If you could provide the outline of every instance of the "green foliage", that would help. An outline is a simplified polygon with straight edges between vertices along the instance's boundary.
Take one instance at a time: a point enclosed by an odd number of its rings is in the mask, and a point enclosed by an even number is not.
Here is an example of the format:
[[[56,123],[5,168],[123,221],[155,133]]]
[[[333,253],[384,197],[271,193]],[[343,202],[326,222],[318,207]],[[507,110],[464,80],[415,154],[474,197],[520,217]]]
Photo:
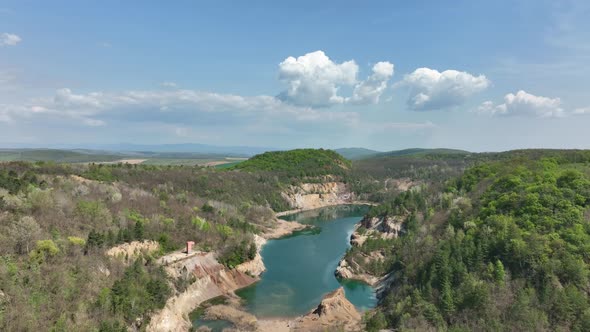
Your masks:
[[[371,316],[365,316],[364,320],[365,326],[365,330],[369,332],[376,332],[386,328],[387,326],[387,321],[385,315],[379,310],[378,310]]]
[[[586,330],[590,320],[590,302],[586,293],[590,271],[590,258],[587,254],[590,241],[587,212],[590,206],[590,171],[585,164],[574,164],[569,161],[578,159],[573,154],[565,153],[551,158],[526,159],[512,159],[481,164],[466,171],[464,175],[452,182],[448,190],[450,197],[438,194],[442,204],[436,206],[443,211],[431,213],[422,226],[406,228],[407,233],[395,243],[394,272],[398,281],[390,291],[385,306],[389,311],[388,322],[397,329],[411,328],[415,322],[405,318],[421,312],[432,327],[440,325],[426,316],[443,318],[442,325],[453,330]],[[402,214],[406,211],[424,211],[420,199],[408,199],[409,193],[400,200],[373,209],[369,215],[379,216]],[[403,305],[398,304],[411,295],[414,300]],[[436,195],[424,200],[436,203]],[[460,193],[466,197],[453,198],[453,193]],[[424,303],[428,303],[429,315],[424,310]],[[413,292],[420,290],[419,302]],[[588,154],[582,152],[580,159],[586,158]],[[443,213],[447,216],[443,219],[436,218]]]
[[[82,246],[82,247],[86,245],[86,241],[82,238],[74,236],[68,236],[68,241],[71,245],[78,246]]]
[[[218,261],[229,268],[233,268],[240,264],[251,260],[255,258],[256,254],[256,245],[251,241],[242,241],[237,244],[230,246],[218,257]]]
[[[77,216],[82,219],[86,222],[92,225],[98,226],[102,226],[110,224],[112,220],[112,217],[109,210],[107,208],[102,202],[98,201],[88,201],[82,200],[77,203],[75,210]]]
[[[351,166],[351,163],[336,152],[330,150],[316,149],[296,149],[298,150],[267,152],[253,157],[230,168],[252,172],[259,171],[270,171],[278,173],[288,177],[314,177],[328,175],[345,175]]]
[[[46,259],[51,258],[57,255],[60,251],[59,249],[53,240],[47,239],[49,240],[40,240],[36,242],[36,249],[32,251],[29,256],[32,262],[38,264],[42,264]]]
[[[123,278],[115,282],[109,291],[102,292],[95,305],[100,308],[106,308],[114,314],[123,318],[128,324],[134,322],[138,317],[146,321],[146,314],[163,307],[171,291],[166,280],[166,275],[164,271],[161,267],[148,269],[143,266],[142,259],[138,258],[125,272]],[[119,324],[115,324],[115,330],[119,328]]]
[[[112,182],[116,180],[115,176],[113,175],[111,170],[109,167],[102,164],[92,164],[89,169],[82,174],[82,176],[88,179],[99,181],[108,182]]]
[[[0,188],[4,188],[8,190],[12,194],[16,194],[27,188],[31,185],[36,186],[40,184],[38,180],[36,175],[32,172],[28,171],[24,172],[21,177],[16,171],[12,170],[0,170]]]
[[[216,229],[217,229],[217,231],[221,236],[223,239],[227,239],[228,237],[232,236],[234,232],[232,228],[230,226],[224,225],[218,225]]]
[[[204,213],[214,213],[215,211],[214,207],[207,203],[204,203],[201,209]]]

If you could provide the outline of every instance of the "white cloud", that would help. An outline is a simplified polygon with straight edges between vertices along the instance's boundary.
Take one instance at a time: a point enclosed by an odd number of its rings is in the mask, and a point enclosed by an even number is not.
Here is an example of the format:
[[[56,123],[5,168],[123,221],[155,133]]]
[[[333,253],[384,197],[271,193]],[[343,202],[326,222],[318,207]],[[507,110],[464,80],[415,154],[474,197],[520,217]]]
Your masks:
[[[296,105],[322,107],[334,104],[340,104],[344,102],[345,98],[338,95],[338,86],[343,85],[353,85],[356,81],[356,77],[359,69],[354,60],[347,61],[340,64],[335,63],[322,51],[316,51],[304,55],[297,58],[289,57],[279,64],[279,79],[287,84],[288,89],[279,95],[280,99]]]
[[[17,44],[22,41],[21,37],[15,34],[7,33],[3,33],[1,34],[0,35],[0,46],[13,46]]]
[[[373,72],[366,81],[357,81],[359,67],[354,60],[337,63],[333,62],[323,51],[316,51],[297,57],[289,57],[279,64],[279,79],[287,85],[287,89],[279,94],[278,98],[288,103],[300,106],[321,107],[326,107],[331,105],[348,103],[359,104],[377,103],[386,86],[388,81],[393,76],[393,64],[386,62],[379,62],[373,68]],[[353,94],[349,98],[339,94],[341,87],[353,87]]]
[[[356,104],[377,104],[381,95],[382,95],[387,86],[387,82],[390,80],[394,73],[394,65],[388,62],[379,62],[372,67],[373,74],[366,80],[360,83],[355,86],[352,97],[346,100]]]
[[[565,113],[562,107],[560,98],[552,98],[533,95],[521,90],[516,93],[517,94],[510,93],[504,96],[504,103],[496,105],[491,101],[486,101],[480,105],[477,111],[481,113],[486,113],[494,115],[512,115],[523,116],[546,117],[561,117],[565,115]]]
[[[445,109],[461,105],[470,97],[486,89],[492,83],[483,75],[475,76],[469,73],[455,70],[446,70],[442,72],[433,69],[425,68],[418,68],[413,73],[406,75],[400,85],[410,87],[410,94],[407,103],[410,108],[417,111]]]

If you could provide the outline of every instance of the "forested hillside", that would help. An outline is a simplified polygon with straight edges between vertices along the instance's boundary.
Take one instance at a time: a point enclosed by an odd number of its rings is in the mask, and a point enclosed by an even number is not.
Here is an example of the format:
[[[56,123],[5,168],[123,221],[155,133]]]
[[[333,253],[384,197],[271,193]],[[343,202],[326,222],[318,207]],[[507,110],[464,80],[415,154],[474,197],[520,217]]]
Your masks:
[[[340,155],[332,150],[315,149],[296,149],[298,150],[267,152],[253,157],[248,160],[238,164],[232,168],[247,171],[271,171],[289,177],[313,177],[329,175],[343,175],[350,169],[351,163]]]
[[[254,174],[237,172],[217,172],[208,168],[188,167],[164,167],[129,165],[77,165],[15,162],[0,164],[0,331],[50,330],[55,331],[126,331],[129,326],[146,327],[149,320],[149,314],[162,306],[173,291],[170,282],[179,291],[191,280],[170,280],[155,261],[159,256],[183,247],[187,240],[195,241],[198,250],[219,252],[219,262],[232,266],[252,258],[252,235],[274,226],[275,218],[270,206],[278,210],[284,205],[276,182]],[[114,259],[105,254],[110,248],[135,241],[154,241],[159,249],[142,254],[124,253],[124,259]]]
[[[501,161],[487,161],[471,168],[463,175],[447,182],[441,191],[413,191],[372,210],[372,216],[398,216],[404,219],[402,235],[386,243],[369,242],[374,248],[363,246],[360,250],[372,251],[380,248],[387,258],[381,269],[371,272],[392,273],[394,280],[381,302],[380,310],[369,321],[368,328],[374,330],[388,326],[398,329],[474,331],[555,331],[586,331],[590,329],[590,305],[588,299],[590,228],[590,155],[586,152],[532,151],[528,152],[518,151],[510,156],[500,155]]]

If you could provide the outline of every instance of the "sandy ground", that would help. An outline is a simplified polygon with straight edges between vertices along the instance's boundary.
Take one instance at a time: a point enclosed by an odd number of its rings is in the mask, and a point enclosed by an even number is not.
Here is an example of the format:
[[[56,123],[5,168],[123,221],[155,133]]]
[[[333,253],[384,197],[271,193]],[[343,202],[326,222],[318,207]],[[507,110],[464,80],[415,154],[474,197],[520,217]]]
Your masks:
[[[278,219],[276,227],[268,230],[262,234],[262,237],[266,239],[275,239],[289,235],[298,230],[306,228],[307,226],[303,224],[299,223],[295,221],[285,221]]]
[[[260,319],[258,322],[258,331],[263,332],[290,332],[290,327],[293,323],[293,321],[288,319],[280,320],[271,320]]]
[[[224,160],[222,161],[214,161],[208,162],[201,164],[200,165],[200,166],[213,167],[220,165],[227,164],[232,162],[234,161]]]

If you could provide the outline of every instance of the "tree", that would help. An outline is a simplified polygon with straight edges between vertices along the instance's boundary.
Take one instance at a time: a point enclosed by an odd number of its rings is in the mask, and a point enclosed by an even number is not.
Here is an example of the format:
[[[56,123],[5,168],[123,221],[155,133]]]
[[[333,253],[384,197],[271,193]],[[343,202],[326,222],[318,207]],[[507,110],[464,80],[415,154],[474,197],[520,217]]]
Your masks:
[[[12,239],[16,253],[21,254],[28,253],[31,249],[31,245],[34,241],[38,239],[41,233],[41,229],[36,221],[33,217],[29,216],[25,216],[14,222],[8,230],[9,237]]]
[[[498,259],[494,265],[494,277],[496,281],[499,285],[504,285],[505,279],[505,271],[504,266],[500,260],[499,261]]]
[[[442,285],[441,296],[441,305],[443,312],[444,312],[448,315],[453,312],[455,308],[452,291],[450,283],[450,281],[446,280],[445,280]]]

